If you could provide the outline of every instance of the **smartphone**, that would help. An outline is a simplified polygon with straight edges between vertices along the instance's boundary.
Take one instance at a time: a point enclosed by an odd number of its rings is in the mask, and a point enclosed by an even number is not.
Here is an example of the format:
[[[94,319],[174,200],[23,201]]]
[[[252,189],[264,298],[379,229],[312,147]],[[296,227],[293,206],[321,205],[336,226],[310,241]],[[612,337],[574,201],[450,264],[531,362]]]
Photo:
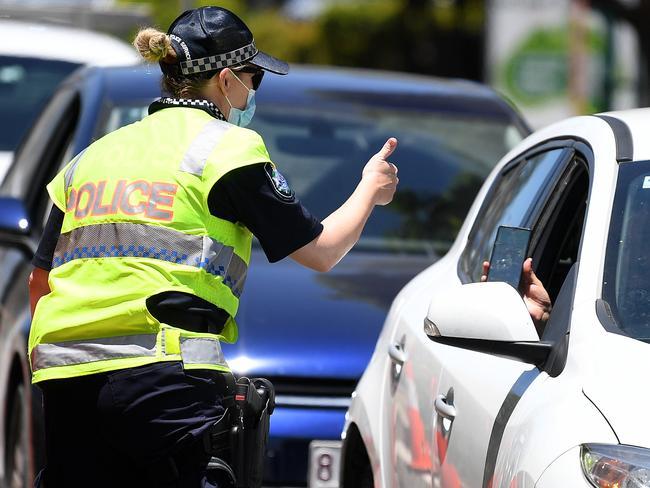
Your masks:
[[[519,227],[501,226],[498,229],[496,239],[492,251],[490,259],[490,265],[487,277],[487,281],[494,281],[505,282],[511,285],[518,291],[521,283],[522,269],[523,264],[527,256],[531,230]]]

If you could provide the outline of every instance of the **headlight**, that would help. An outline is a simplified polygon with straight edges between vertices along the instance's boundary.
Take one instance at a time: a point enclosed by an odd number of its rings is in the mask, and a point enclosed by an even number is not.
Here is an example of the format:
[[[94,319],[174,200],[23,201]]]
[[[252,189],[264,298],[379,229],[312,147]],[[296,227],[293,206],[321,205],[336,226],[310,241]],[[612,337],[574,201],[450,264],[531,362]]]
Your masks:
[[[582,468],[588,480],[597,488],[650,488],[650,449],[620,445],[596,444],[586,444],[581,447],[581,458]]]

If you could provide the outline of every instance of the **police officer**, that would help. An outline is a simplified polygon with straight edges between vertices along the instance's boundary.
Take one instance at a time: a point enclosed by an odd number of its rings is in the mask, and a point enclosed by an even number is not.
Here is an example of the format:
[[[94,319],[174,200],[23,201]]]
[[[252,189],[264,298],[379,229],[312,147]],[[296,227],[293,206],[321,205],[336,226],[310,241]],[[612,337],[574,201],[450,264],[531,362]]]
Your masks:
[[[209,457],[200,440],[206,429],[223,415],[224,374],[229,371],[219,343],[237,340],[236,314],[250,258],[252,235],[256,236],[271,263],[288,256],[304,266],[320,271],[330,270],[355,244],[374,206],[390,203],[398,183],[397,168],[387,160],[398,144],[392,137],[365,165],[358,186],[348,200],[321,223],[302,206],[270,158],[261,136],[245,127],[255,111],[255,94],[266,72],[286,75],[288,64],[258,50],[249,28],[236,16],[224,8],[208,7],[183,12],[171,25],[167,34],[151,29],[142,30],[133,43],[145,59],[161,64],[164,97],[151,104],[147,118],[102,137],[73,159],[47,187],[54,205],[36,256],[30,286],[33,320],[28,346],[34,382],[42,388],[44,398],[47,465],[44,476],[46,487],[212,487],[205,470]]]

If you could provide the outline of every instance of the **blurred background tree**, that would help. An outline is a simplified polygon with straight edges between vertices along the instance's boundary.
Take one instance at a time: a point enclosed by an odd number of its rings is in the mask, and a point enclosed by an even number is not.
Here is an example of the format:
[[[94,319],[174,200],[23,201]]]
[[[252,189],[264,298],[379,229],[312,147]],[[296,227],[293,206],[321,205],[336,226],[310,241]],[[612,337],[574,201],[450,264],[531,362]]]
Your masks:
[[[363,0],[352,2],[332,2],[314,17],[307,18],[293,17],[287,13],[285,2],[278,0],[227,0],[218,2],[207,0],[120,0],[121,4],[137,3],[150,5],[153,18],[158,27],[167,27],[179,12],[187,8],[217,4],[231,10],[243,18],[255,34],[257,44],[267,51],[292,62],[385,69],[479,80],[483,79],[483,68],[485,9],[483,0]]]

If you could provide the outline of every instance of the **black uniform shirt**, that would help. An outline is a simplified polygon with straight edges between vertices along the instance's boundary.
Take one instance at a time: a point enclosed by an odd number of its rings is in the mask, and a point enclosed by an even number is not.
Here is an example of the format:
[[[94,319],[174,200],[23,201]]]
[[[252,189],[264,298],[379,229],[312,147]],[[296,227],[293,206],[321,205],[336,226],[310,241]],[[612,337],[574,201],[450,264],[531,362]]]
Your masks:
[[[270,163],[260,163],[236,169],[221,177],[211,190],[208,199],[209,209],[214,216],[233,222],[241,222],[256,236],[270,263],[278,261],[310,242],[322,232],[324,226],[300,202],[284,183],[283,179]],[[163,292],[147,299],[147,307],[155,318],[167,324],[199,332],[217,332],[221,330],[228,316],[225,311],[196,296],[181,292]],[[50,213],[45,229],[32,263],[41,269],[51,270],[54,251],[60,234],[64,213],[55,206]]]

